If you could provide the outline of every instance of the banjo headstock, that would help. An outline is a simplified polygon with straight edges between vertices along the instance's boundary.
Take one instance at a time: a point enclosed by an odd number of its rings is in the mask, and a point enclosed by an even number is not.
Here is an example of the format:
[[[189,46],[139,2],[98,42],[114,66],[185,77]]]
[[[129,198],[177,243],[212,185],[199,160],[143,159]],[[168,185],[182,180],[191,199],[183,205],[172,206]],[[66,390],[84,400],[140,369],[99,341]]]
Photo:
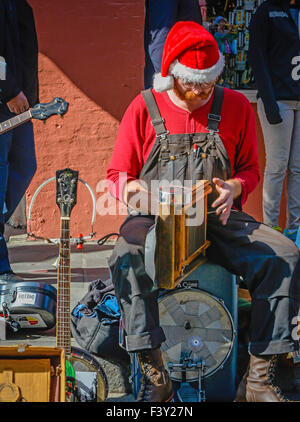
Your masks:
[[[78,171],[67,168],[63,170],[58,170],[56,173],[56,202],[59,208],[61,213],[61,217],[70,217],[72,209],[76,205],[77,199]]]
[[[54,115],[58,115],[62,116],[68,111],[68,107],[69,105],[64,99],[57,97],[52,100],[52,101],[48,103],[44,103],[36,104],[31,110],[32,119],[33,118],[39,120],[45,120],[49,118],[50,116]]]

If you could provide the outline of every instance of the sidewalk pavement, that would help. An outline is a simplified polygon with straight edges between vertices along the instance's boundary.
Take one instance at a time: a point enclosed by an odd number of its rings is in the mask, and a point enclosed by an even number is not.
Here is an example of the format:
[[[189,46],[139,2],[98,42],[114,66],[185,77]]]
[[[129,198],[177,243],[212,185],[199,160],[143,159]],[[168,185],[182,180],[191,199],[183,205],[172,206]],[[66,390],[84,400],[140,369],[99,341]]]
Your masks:
[[[43,241],[29,240],[26,234],[22,234],[22,230],[14,229],[9,226],[6,227],[5,236],[7,240],[10,261],[13,271],[20,276],[26,281],[35,281],[50,284],[57,289],[57,272],[56,263],[58,256],[58,245],[47,243]],[[110,240],[104,246],[99,246],[96,241],[84,244],[81,250],[71,247],[71,295],[70,304],[72,309],[84,295],[88,291],[88,286],[91,281],[99,278],[105,281],[109,276],[109,271],[107,263],[107,259],[110,255],[112,251],[114,242]],[[128,380],[130,368],[121,368],[97,357],[108,378],[109,390],[108,401],[134,401],[134,397],[130,394],[131,388]],[[24,342],[33,346],[56,346],[56,332],[55,327],[49,330],[24,329],[15,334],[11,333],[7,333],[7,338],[3,343],[6,345],[15,345]],[[80,347],[73,337],[71,341],[72,346]]]
[[[23,231],[7,227],[5,234],[8,241],[9,256],[13,271],[22,277],[27,281],[37,281],[46,283],[57,287],[57,273],[56,262],[58,255],[58,246],[41,241],[32,240],[28,240],[26,234],[19,234]],[[113,249],[114,241],[108,240],[105,245],[101,246],[97,245],[96,241],[84,244],[83,249],[79,250],[74,246],[71,247],[71,310],[88,290],[88,286],[91,281],[99,278],[105,281],[109,276],[109,272],[107,261]],[[114,402],[133,402],[134,398],[131,393],[131,386],[129,382],[130,368],[121,368],[97,357],[107,376],[109,387],[109,392],[107,401]],[[15,345],[24,342],[34,346],[56,346],[55,327],[53,329],[44,331],[35,329],[21,330],[15,334],[10,334],[5,341],[5,345]],[[295,373],[299,390],[296,396],[292,395],[288,398],[300,401],[300,366],[297,366]],[[80,347],[73,337],[71,341],[72,346]]]

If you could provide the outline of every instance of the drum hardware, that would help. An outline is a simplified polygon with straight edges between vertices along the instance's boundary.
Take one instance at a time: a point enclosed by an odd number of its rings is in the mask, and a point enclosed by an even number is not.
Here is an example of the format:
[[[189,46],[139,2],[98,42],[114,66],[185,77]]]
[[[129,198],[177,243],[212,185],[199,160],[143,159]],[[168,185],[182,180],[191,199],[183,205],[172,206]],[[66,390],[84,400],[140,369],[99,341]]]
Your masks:
[[[184,401],[181,396],[182,394],[180,391],[184,389],[193,389],[196,393],[196,400],[193,401],[202,402],[206,401],[205,391],[204,387],[203,376],[205,372],[205,361],[201,360],[194,362],[190,356],[186,356],[182,359],[182,363],[177,363],[169,362],[168,367],[170,372],[170,376],[172,376],[172,372],[180,371],[182,374],[183,380],[180,385],[180,388],[176,389],[176,395],[179,401]],[[186,382],[186,372],[197,369],[198,373],[197,388],[191,387],[190,383]]]
[[[91,195],[93,204],[93,208],[91,222],[91,231],[88,236],[84,236],[80,233],[77,237],[70,237],[70,245],[76,245],[76,248],[81,250],[85,242],[92,239],[96,234],[93,230],[93,226],[95,221],[96,215],[96,199],[94,193],[92,189],[88,184],[88,183],[83,180],[79,178],[77,179],[86,186],[89,191]],[[28,213],[28,224],[29,232],[26,234],[30,237],[32,237],[37,240],[43,240],[47,241],[47,243],[59,245],[60,241],[60,238],[52,238],[37,236],[32,232],[31,227],[31,215],[33,206],[36,198],[39,193],[49,182],[53,181],[57,178],[55,176],[48,179],[41,184],[35,191],[29,206]],[[56,269],[58,267],[58,263],[59,257],[57,257],[53,265]]]
[[[6,302],[3,302],[2,305],[3,312],[3,316],[6,322],[13,331],[16,332],[21,328],[19,323],[12,318],[9,308]]]
[[[196,270],[193,279],[184,279],[171,290],[160,289],[158,293],[158,301],[160,325],[164,332],[166,339],[161,346],[162,357],[165,367],[168,371],[173,384],[174,394],[174,401],[185,402],[212,401],[233,401],[235,396],[235,377],[237,353],[236,329],[237,325],[236,301],[235,296],[236,290],[236,278],[222,268],[209,262]],[[135,397],[138,393],[140,384],[140,372],[137,358],[133,355],[131,380]],[[224,299],[220,297],[224,289]]]
[[[110,233],[106,235],[99,239],[98,239],[97,243],[99,247],[100,246],[104,245],[109,238],[115,236],[119,237],[120,234],[118,233],[111,232],[113,233]]]
[[[91,232],[86,237],[79,233],[78,237],[70,237],[70,244],[75,245],[78,249],[82,249],[82,245],[87,241],[93,238],[96,234],[93,229],[94,224],[96,216],[96,199],[94,193],[92,189],[87,182],[79,178],[78,179],[89,191],[92,198],[93,206],[91,221]],[[28,210],[28,220],[27,224],[28,224],[29,231],[27,235],[37,240],[44,240],[51,244],[59,245],[60,241],[60,238],[52,238],[37,236],[32,232],[31,225],[31,217],[33,206],[37,196],[42,189],[50,182],[56,180],[56,176],[54,176],[41,183],[38,187],[34,193],[31,200]],[[57,261],[55,265],[57,268]]]
[[[170,361],[173,365],[173,368],[185,367],[189,369],[185,374],[175,373],[170,374],[170,378],[175,381],[187,381],[191,382],[199,380],[199,376],[194,372],[198,362],[205,362],[206,369],[202,373],[202,377],[207,378],[217,371],[227,360],[231,352],[235,338],[236,332],[231,315],[224,304],[223,300],[203,290],[190,286],[187,288],[176,288],[170,291],[165,291],[160,295],[158,300],[160,315],[160,324],[166,336],[166,340],[161,347],[163,359],[167,368]]]
[[[8,339],[6,337],[6,330],[8,326],[10,328],[9,329],[15,333],[19,331],[21,327],[20,328],[20,324],[17,321],[12,318],[9,308],[6,302],[4,302],[0,305],[2,305],[2,313],[0,310],[0,321],[1,319],[0,326],[0,340],[6,341],[4,340]]]

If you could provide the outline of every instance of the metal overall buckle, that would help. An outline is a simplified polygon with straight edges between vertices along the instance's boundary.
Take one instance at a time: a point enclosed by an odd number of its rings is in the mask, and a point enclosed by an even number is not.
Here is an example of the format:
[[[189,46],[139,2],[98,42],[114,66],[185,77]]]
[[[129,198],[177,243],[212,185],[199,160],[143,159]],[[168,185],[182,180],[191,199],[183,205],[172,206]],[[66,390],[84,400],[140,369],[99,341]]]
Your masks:
[[[219,122],[221,121],[221,117],[220,115],[212,114],[208,114],[208,123],[211,120]],[[217,133],[219,132],[219,129],[213,129],[208,126],[207,125],[206,130],[208,130],[210,134]]]

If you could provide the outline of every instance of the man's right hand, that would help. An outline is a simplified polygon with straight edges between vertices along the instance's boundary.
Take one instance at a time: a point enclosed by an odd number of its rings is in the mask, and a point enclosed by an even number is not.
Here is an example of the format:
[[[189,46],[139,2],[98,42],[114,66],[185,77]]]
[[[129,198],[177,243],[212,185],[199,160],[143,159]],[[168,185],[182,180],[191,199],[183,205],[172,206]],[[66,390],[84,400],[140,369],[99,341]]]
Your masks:
[[[158,197],[154,194],[148,191],[147,186],[145,182],[138,179],[134,180],[130,180],[124,187],[123,194],[123,200],[126,205],[139,212],[145,214],[158,215],[159,211],[159,204]]]
[[[12,113],[19,114],[29,109],[29,104],[27,99],[24,93],[21,91],[18,95],[6,103],[9,109]]]

